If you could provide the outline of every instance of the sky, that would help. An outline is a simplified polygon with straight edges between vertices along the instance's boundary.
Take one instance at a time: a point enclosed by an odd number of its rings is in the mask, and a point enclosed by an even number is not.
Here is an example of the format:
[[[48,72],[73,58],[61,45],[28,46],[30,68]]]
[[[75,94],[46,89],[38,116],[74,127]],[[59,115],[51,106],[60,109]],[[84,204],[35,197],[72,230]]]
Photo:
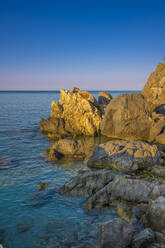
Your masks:
[[[130,1],[124,0],[60,0],[0,0],[0,90],[57,90],[61,88],[70,89],[75,86],[81,89],[94,90],[141,90],[150,74],[156,67],[159,61],[163,61],[165,54],[165,0],[134,0]]]

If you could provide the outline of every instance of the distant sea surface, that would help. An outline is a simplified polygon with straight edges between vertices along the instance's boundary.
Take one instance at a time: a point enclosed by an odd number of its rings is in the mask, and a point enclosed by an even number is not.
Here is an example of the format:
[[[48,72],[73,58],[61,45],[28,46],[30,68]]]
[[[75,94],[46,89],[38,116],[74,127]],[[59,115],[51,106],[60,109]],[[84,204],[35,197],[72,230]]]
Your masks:
[[[2,243],[4,247],[13,248],[34,248],[69,247],[79,245],[87,242],[93,244],[97,244],[98,240],[98,225],[117,216],[114,208],[107,208],[100,210],[96,210],[89,212],[85,212],[82,207],[85,199],[76,197],[62,196],[57,193],[57,189],[76,174],[78,170],[85,166],[82,162],[61,165],[57,163],[53,164],[43,158],[43,153],[52,143],[39,131],[39,122],[41,118],[47,118],[50,114],[52,100],[58,101],[60,97],[59,91],[1,91],[0,94],[0,229],[5,230],[5,238]],[[44,192],[38,193],[36,189],[39,181],[50,183],[51,187]],[[120,94],[133,92],[140,93],[139,91],[110,91],[111,95],[114,97]],[[99,91],[90,91],[97,99]]]

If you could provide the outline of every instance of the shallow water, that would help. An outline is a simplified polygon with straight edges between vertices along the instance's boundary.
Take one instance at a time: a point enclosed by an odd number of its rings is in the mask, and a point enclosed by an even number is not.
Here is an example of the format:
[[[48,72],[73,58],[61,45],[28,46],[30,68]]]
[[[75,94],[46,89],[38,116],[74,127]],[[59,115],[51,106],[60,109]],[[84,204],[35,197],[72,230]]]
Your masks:
[[[0,229],[5,229],[5,240],[3,243],[4,247],[13,248],[56,247],[69,247],[87,242],[97,245],[98,239],[98,225],[103,222],[111,219],[116,216],[116,212],[114,208],[108,208],[89,212],[85,212],[82,207],[85,199],[76,197],[62,196],[57,193],[57,189],[77,173],[78,170],[87,166],[80,161],[71,165],[65,164],[61,165],[57,164],[52,164],[48,161],[44,160],[42,156],[43,152],[49,147],[51,142],[40,132],[38,123],[42,117],[47,118],[50,113],[51,100],[59,100],[59,92],[0,92],[0,200]],[[51,187],[47,190],[38,194],[36,188],[39,181],[48,182]],[[29,231],[18,233],[18,224],[22,222],[27,225],[30,223]],[[127,92],[110,92],[113,96]],[[97,97],[98,92],[92,92],[95,97]]]

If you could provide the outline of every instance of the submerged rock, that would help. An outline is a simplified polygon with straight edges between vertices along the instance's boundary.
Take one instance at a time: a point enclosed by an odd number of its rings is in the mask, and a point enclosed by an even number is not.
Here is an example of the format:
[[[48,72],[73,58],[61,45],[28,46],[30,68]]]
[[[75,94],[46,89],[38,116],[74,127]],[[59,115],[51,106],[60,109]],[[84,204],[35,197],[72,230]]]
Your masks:
[[[101,133],[106,136],[114,138],[118,138],[136,140],[142,140],[146,141],[150,140],[150,129],[153,123],[149,113],[146,101],[141,94],[131,93],[133,94],[123,94],[118,96],[111,100],[106,108],[105,113],[101,122]]]
[[[131,247],[131,245],[133,237],[137,231],[137,230],[134,226],[127,223],[128,222],[123,221],[119,218],[115,218],[115,219],[108,222],[103,223],[100,227],[100,248],[126,248]]]
[[[19,233],[26,232],[33,226],[33,220],[29,218],[27,219],[25,219],[21,222],[17,224],[17,229]]]
[[[0,243],[2,243],[4,241],[5,237],[5,230],[4,229],[0,229]]]
[[[158,150],[156,146],[154,145],[150,145],[150,144],[139,141],[129,141],[117,140],[113,140],[100,145],[95,146],[94,152],[87,162],[88,166],[98,168],[108,168],[113,169],[124,172],[125,173],[138,172],[141,170],[151,170],[152,167],[156,164],[160,164],[160,155]]]
[[[81,91],[77,88],[74,88],[70,91],[66,91],[62,89],[60,91],[60,99],[58,103],[53,101],[51,107],[51,116],[46,120],[42,119],[40,122],[40,129],[43,131],[66,135],[68,134],[79,135],[92,135],[90,136],[98,135],[100,132],[101,113],[98,104],[96,100],[89,92],[85,91]]]
[[[146,99],[147,101],[150,112],[154,111],[154,110],[160,106],[160,105],[165,104],[165,63],[159,63],[155,71],[151,73],[142,91],[142,93]]]

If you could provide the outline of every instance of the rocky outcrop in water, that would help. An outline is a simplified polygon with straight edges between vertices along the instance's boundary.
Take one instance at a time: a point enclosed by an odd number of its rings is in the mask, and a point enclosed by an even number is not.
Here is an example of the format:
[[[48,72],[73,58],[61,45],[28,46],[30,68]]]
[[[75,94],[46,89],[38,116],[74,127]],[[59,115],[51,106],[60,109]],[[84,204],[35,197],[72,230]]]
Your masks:
[[[165,63],[159,63],[155,71],[151,73],[142,91],[142,95],[143,94],[147,101],[150,112],[151,112],[159,108],[159,109],[160,110],[160,106],[163,104],[165,104]],[[159,113],[161,112],[159,111]]]
[[[98,97],[98,103],[102,113],[104,114],[105,110],[107,106],[110,102],[112,100],[112,96],[107,92],[103,91],[105,92],[99,92]]]
[[[93,208],[98,208],[112,205],[115,201],[119,201],[121,200],[135,204],[143,203],[147,203],[151,200],[153,200],[160,196],[165,196],[165,180],[159,183],[157,179],[152,179],[148,177],[148,179],[144,179],[133,176],[124,175],[110,170],[99,170],[95,171],[91,171],[81,172],[75,177],[68,182],[63,185],[59,190],[59,194],[67,194],[75,196],[88,197],[88,198],[84,206],[85,209],[89,210]]]
[[[94,97],[90,93],[86,91],[80,91],[78,88],[74,88],[70,91],[60,89],[60,98],[59,102],[52,102],[51,109],[51,116],[47,120],[41,119],[40,124],[40,130],[47,132],[51,132],[64,135],[70,134],[75,135],[92,135],[90,136],[98,135],[100,132],[101,112],[98,103]]]
[[[157,164],[158,166],[160,163],[160,155],[158,150],[156,146],[155,145],[151,145],[147,143],[139,141],[132,141],[116,140],[112,140],[114,141],[110,141],[103,144],[97,145],[95,146],[94,151],[92,155],[87,162],[88,166],[96,168],[108,168],[113,169],[127,173],[151,170],[152,167]]]
[[[118,96],[111,100],[106,109],[101,124],[101,132],[102,134],[112,138],[119,138],[131,140],[146,140],[144,141],[150,140],[150,129],[153,123],[153,122],[150,116],[146,102],[145,98],[140,94],[133,93],[131,94],[123,94]]]

